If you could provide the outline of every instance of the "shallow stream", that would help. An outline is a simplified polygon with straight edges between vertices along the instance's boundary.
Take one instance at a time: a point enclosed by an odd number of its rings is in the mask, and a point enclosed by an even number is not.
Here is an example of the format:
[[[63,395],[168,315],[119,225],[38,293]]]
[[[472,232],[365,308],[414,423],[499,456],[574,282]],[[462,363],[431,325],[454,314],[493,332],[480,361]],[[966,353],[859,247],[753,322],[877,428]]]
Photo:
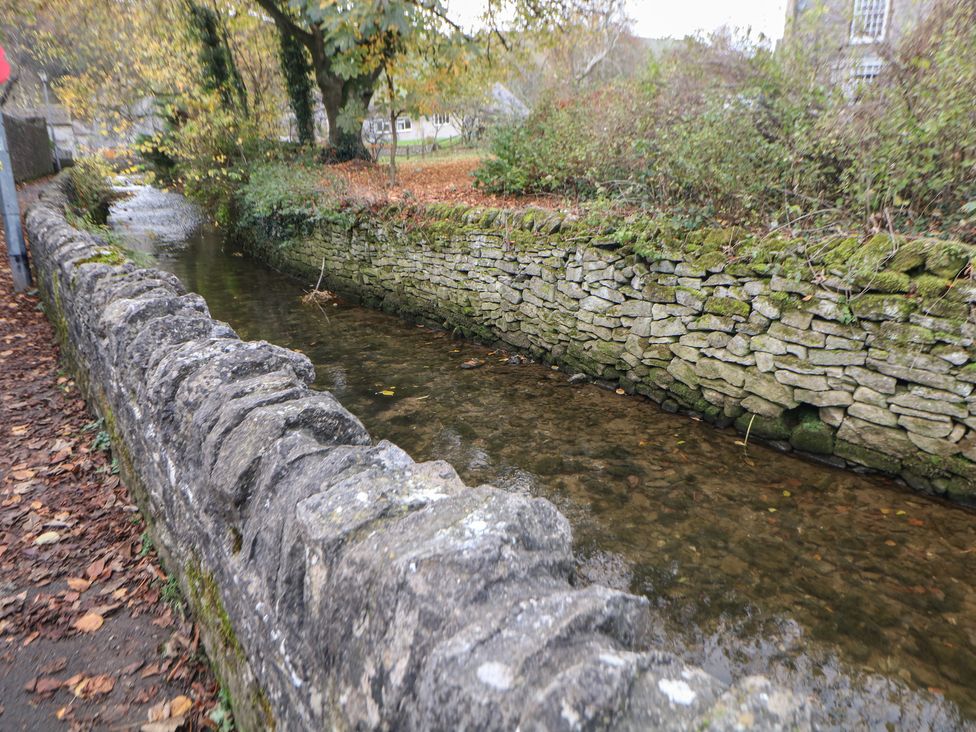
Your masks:
[[[650,402],[586,384],[570,385],[567,374],[372,310],[345,304],[304,305],[300,298],[309,287],[273,272],[212,232],[200,230],[175,249],[171,242],[158,246],[159,267],[176,273],[189,289],[205,297],[214,316],[231,324],[244,339],[263,339],[306,353],[317,367],[316,387],[330,390],[379,438],[391,439],[418,459],[448,459],[470,485],[485,482],[551,499],[574,526],[581,582],[598,581],[648,596],[661,643],[724,678],[762,672],[815,697],[823,727],[958,728],[976,716],[976,512],[913,493],[887,479],[858,475],[781,453],[687,417],[665,413]],[[159,217],[159,193],[139,188],[136,196],[115,206],[112,217],[117,228],[141,231],[141,246],[152,239],[138,225],[143,212]],[[461,368],[472,359],[485,362],[477,368]]]

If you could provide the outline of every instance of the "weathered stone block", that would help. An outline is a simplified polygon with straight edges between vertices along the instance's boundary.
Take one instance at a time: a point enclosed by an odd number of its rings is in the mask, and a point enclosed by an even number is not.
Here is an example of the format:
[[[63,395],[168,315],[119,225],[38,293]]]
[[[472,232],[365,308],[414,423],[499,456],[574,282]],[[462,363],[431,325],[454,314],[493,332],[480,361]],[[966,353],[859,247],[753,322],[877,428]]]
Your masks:
[[[865,351],[833,350],[815,349],[811,348],[808,354],[808,359],[811,363],[819,365],[844,366],[850,365],[855,366],[860,366],[865,363],[867,356]]]
[[[744,382],[746,371],[743,367],[717,360],[708,358],[700,358],[693,367],[695,372],[699,377],[709,379],[723,381],[735,387],[742,387]]]
[[[780,383],[785,385],[797,387],[809,391],[827,391],[829,387],[825,376],[802,374],[786,370],[780,369],[774,372],[776,380]]]
[[[770,325],[768,332],[770,336],[780,340],[798,344],[812,348],[821,348],[825,347],[826,337],[824,334],[812,331],[807,331],[798,329],[777,322]]]
[[[746,373],[742,387],[752,394],[760,396],[765,400],[787,408],[792,408],[798,405],[794,397],[793,388],[781,383],[773,377],[761,374]]]
[[[895,394],[897,380],[889,376],[883,375],[871,370],[864,368],[851,366],[845,369],[845,374],[852,378],[856,383],[870,388],[878,392],[885,394]]]
[[[848,407],[847,413],[853,417],[885,427],[898,427],[898,416],[887,409],[873,404],[867,404],[858,402]]]
[[[853,398],[850,392],[837,390],[815,391],[798,388],[794,390],[794,398],[799,402],[813,405],[819,407],[842,406],[847,406],[853,404]]]
[[[948,436],[952,431],[953,424],[951,420],[947,418],[941,419],[928,419],[914,416],[904,415],[900,415],[897,420],[897,423],[908,431],[929,438],[943,438]]]
[[[857,445],[861,445],[884,454],[899,458],[913,454],[913,447],[903,430],[881,426],[848,415],[844,420],[839,429],[837,435],[838,439]]]

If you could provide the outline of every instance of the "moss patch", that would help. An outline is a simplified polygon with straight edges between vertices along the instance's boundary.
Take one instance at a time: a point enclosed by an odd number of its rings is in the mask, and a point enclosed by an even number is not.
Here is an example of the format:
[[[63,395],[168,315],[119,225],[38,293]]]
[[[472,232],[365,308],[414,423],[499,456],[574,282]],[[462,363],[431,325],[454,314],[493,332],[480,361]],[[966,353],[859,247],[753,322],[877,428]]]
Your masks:
[[[727,316],[738,316],[744,318],[748,318],[751,309],[749,303],[729,297],[710,297],[705,302],[704,308],[706,312],[718,315]]]
[[[808,419],[800,422],[792,431],[790,435],[790,443],[796,449],[808,453],[826,455],[832,454],[834,450],[834,431],[831,427],[816,419]]]
[[[734,424],[739,431],[752,437],[774,440],[789,440],[793,430],[793,420],[787,412],[777,417],[766,417],[761,415],[745,412],[736,419]]]

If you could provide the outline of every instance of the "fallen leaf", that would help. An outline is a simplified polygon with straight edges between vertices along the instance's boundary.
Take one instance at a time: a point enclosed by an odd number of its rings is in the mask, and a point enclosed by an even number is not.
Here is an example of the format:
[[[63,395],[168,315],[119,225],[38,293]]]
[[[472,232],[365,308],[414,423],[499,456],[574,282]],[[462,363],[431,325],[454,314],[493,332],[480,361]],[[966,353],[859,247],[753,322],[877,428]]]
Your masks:
[[[170,703],[171,707],[170,712],[172,716],[183,716],[192,708],[193,704],[192,700],[182,694],[172,699]]]
[[[82,632],[94,632],[101,628],[104,622],[104,618],[99,614],[92,612],[88,612],[76,621],[72,626]]]
[[[170,711],[170,702],[164,700],[150,707],[148,711],[148,720],[151,722],[155,722],[167,719],[171,716]]]
[[[121,675],[130,675],[136,672],[140,668],[141,668],[144,662],[140,660],[138,660],[121,669]]]
[[[53,677],[41,677],[36,680],[34,687],[34,692],[38,694],[43,694],[52,692],[60,688],[64,684],[63,680]]]
[[[183,717],[175,717],[162,721],[156,721],[145,724],[140,727],[141,732],[175,732],[181,728],[185,721]]]
[[[35,538],[33,543],[36,545],[46,545],[56,543],[60,541],[60,534],[55,531],[49,531],[41,534]]]
[[[91,585],[91,581],[76,577],[69,577],[66,581],[69,587],[76,592],[85,592]]]
[[[104,695],[109,693],[113,690],[115,683],[114,677],[105,674],[92,677],[84,677],[76,684],[72,690],[75,697],[80,698],[88,698],[98,695]]]
[[[103,674],[92,678],[89,681],[88,689],[91,694],[108,694],[113,690],[115,683],[115,678],[107,674]]]
[[[48,675],[60,672],[66,668],[68,660],[67,657],[61,657],[41,667],[39,672]]]

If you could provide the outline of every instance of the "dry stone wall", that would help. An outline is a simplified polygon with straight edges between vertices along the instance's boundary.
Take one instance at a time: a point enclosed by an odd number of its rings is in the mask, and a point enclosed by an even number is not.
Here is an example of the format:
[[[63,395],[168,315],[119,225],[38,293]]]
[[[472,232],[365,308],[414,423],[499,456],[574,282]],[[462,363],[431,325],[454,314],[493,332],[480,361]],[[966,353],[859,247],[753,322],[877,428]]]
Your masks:
[[[423,209],[346,213],[296,228],[274,217],[244,218],[250,250],[280,268],[315,279],[323,265],[329,286],[392,310],[405,312],[490,341],[498,341],[650,397],[669,410],[684,410],[833,463],[899,474],[916,489],[970,502],[976,498],[976,367],[974,360],[976,285],[972,274],[976,248],[956,242],[876,236],[869,239],[839,238],[819,242],[751,237],[730,228],[680,234],[651,221],[580,221],[537,209],[517,212],[434,206]]]
[[[393,444],[373,441],[359,421],[326,392],[311,391],[313,368],[304,356],[266,343],[241,341],[227,325],[211,319],[203,299],[186,293],[174,276],[125,263],[118,253],[65,223],[63,182],[57,184],[28,212],[27,227],[39,286],[79,382],[104,416],[127,484],[136,494],[155,541],[202,624],[207,650],[231,696],[240,729],[387,729],[414,730],[739,729],[744,718],[756,729],[810,729],[811,702],[755,676],[730,685],[651,646],[646,599],[598,586],[573,588],[570,526],[549,502],[484,487],[467,488],[445,462],[417,463]]]

